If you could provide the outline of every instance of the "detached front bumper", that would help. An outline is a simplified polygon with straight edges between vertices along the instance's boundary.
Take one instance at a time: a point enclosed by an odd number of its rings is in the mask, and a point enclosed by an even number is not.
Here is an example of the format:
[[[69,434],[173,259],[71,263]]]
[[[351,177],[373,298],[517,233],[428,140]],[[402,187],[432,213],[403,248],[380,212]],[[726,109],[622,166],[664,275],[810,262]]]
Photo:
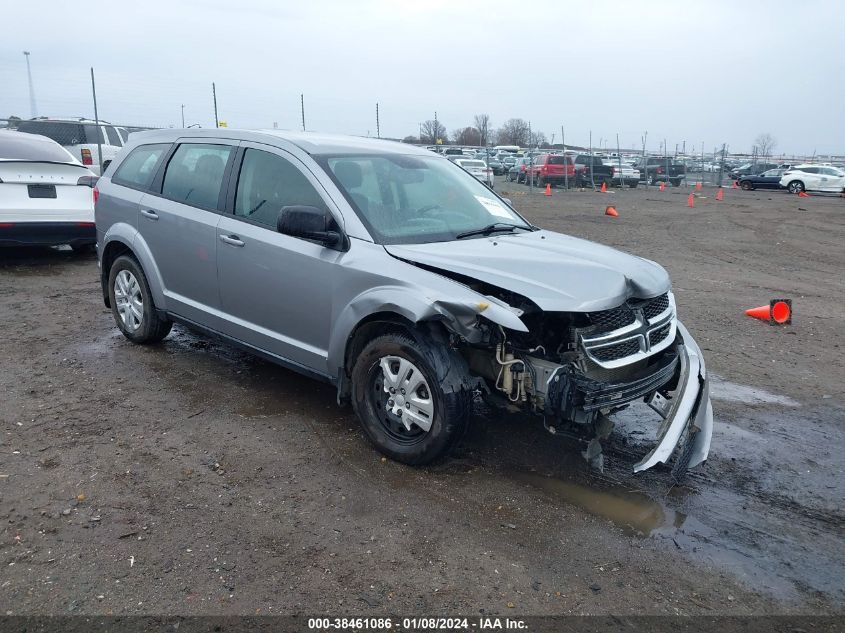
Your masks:
[[[687,468],[695,467],[707,459],[711,442],[713,426],[713,413],[709,393],[709,381],[706,374],[705,363],[700,349],[684,326],[678,321],[677,326],[680,340],[676,348],[679,356],[678,381],[673,398],[661,426],[657,445],[638,463],[634,467],[634,472],[640,472],[652,467],[658,463],[666,463],[675,452],[684,439],[692,444],[685,444],[679,459],[688,459]]]

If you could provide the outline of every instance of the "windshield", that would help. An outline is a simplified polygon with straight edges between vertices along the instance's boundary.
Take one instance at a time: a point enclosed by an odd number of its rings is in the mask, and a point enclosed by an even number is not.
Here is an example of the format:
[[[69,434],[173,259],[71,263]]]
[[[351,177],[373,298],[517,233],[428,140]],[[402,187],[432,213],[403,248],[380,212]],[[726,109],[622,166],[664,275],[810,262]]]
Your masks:
[[[315,157],[327,171],[377,242],[384,244],[401,244],[452,241],[460,234],[482,229],[493,224],[505,224],[527,229],[533,228],[484,185],[458,166],[437,157],[381,154],[337,157]],[[478,161],[461,161],[465,163],[482,163]]]

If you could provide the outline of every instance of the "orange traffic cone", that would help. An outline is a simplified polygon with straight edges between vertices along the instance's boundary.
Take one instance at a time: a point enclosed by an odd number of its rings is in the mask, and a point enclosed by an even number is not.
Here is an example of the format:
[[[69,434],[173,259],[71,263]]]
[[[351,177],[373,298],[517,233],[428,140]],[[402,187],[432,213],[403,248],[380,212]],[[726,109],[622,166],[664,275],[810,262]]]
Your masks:
[[[548,197],[550,197],[552,196],[550,183],[549,185],[547,182],[544,195]]]
[[[697,191],[701,191],[702,187],[702,183],[701,181],[697,181],[695,185],[695,190]]]
[[[614,206],[611,205],[606,208],[605,215],[607,215],[613,217],[618,217],[618,214],[619,215]]]
[[[766,321],[773,325],[776,324],[791,324],[792,306],[790,299],[772,299],[770,304],[744,311],[746,315],[755,318]]]
[[[798,193],[798,197],[807,198],[805,197],[810,197],[810,195],[804,191],[801,191]]]
[[[690,209],[694,207],[694,194],[690,193],[688,197],[687,205]]]
[[[603,181],[601,185],[601,187],[600,191],[603,193],[605,193],[607,191],[607,187],[606,182]]]
[[[733,181],[731,188],[733,189],[737,189],[738,188],[737,181]]]
[[[717,201],[722,201],[724,197],[724,191],[721,187],[717,192],[715,197]]]
[[[660,182],[659,187],[659,191],[663,192],[664,190],[665,192],[665,182]]]

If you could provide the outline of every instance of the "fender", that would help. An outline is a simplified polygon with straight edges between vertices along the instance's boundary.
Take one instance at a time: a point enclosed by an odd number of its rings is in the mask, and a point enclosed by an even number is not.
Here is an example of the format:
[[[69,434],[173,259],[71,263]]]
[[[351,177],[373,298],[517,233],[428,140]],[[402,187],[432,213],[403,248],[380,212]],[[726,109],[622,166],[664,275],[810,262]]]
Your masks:
[[[102,251],[103,253],[110,242],[118,241],[129,247],[139,262],[147,278],[148,284],[156,307],[163,310],[167,309],[162,277],[146,242],[137,230],[127,223],[119,222],[110,226],[103,239]],[[103,272],[107,275],[108,271]]]
[[[423,295],[403,286],[381,286],[361,293],[348,303],[335,320],[328,349],[328,370],[330,375],[337,376],[344,367],[344,357],[348,340],[360,322],[370,315],[382,312],[396,313],[412,323],[439,320],[450,330],[465,338],[471,338],[479,314],[503,327],[522,332],[528,331],[515,312],[499,301],[468,291],[465,300],[443,300]]]

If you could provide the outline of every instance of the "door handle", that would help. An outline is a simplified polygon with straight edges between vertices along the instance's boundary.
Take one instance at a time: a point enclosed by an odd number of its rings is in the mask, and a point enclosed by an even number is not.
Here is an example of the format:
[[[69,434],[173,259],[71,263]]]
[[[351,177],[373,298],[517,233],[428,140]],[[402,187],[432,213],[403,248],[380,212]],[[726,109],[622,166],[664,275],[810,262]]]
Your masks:
[[[152,210],[142,209],[140,212],[143,216],[151,220],[158,220],[159,218],[158,214],[154,211]]]
[[[220,235],[220,240],[225,243],[233,246],[242,247],[246,244],[235,235]]]

